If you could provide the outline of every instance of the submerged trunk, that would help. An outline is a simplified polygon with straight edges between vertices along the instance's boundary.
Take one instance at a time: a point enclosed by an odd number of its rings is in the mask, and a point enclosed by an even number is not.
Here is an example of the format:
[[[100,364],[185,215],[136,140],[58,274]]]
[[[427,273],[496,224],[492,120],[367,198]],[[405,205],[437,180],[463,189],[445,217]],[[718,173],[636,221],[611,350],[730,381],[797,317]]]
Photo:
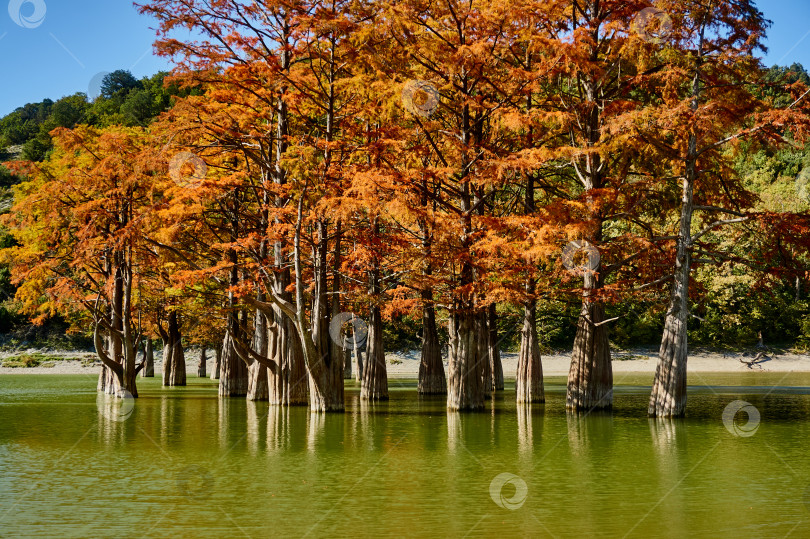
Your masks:
[[[366,363],[363,373],[361,389],[361,400],[388,400],[388,394],[387,371],[385,361],[385,353],[383,348],[381,311],[379,307],[375,305],[371,310],[371,319],[369,325],[367,341],[367,354]]]
[[[541,357],[535,319],[536,306],[534,300],[530,300],[525,306],[519,355],[516,376],[516,399],[518,403],[541,403],[545,401],[544,396],[543,377]]]
[[[123,389],[126,391],[123,393],[120,391],[116,394],[120,397],[124,398],[127,391],[132,397],[138,397],[138,394],[136,386],[137,374],[134,368],[129,369],[125,368],[123,372]]]
[[[349,380],[353,379],[352,364],[352,352],[351,348],[342,349],[344,371],[344,379]]]
[[[566,408],[572,411],[606,409],[612,407],[612,368],[607,325],[604,321],[604,309],[596,293],[602,288],[605,275],[599,258],[593,262],[589,254],[587,265],[579,265],[584,277],[581,311],[579,315],[567,385]],[[604,143],[602,139],[604,120],[601,110],[612,98],[605,101],[604,78],[594,72],[583,76],[580,82],[581,91],[578,118],[579,141],[575,144],[584,151],[572,162],[584,189],[584,200],[586,207],[586,227],[582,239],[596,246],[600,245],[603,235],[606,207],[597,200],[601,190],[606,187],[607,179],[611,173],[608,160],[603,160],[604,153],[595,149]],[[594,44],[589,53],[592,61],[598,61],[600,47]]]
[[[344,395],[343,360],[342,356],[335,358],[329,357],[329,344],[325,346],[317,348],[313,346],[309,349],[310,357],[317,357],[318,350],[323,350],[320,360],[310,361],[305,362],[308,374],[310,410],[314,412],[344,411]]]
[[[329,361],[323,368],[319,368],[316,373],[310,371],[309,380],[310,402],[310,407],[312,411],[317,412],[344,411],[344,393],[343,366],[341,361]]]
[[[207,357],[206,348],[202,347],[201,349],[199,362],[198,367],[198,377],[203,378],[207,377],[206,371],[206,367]]]
[[[308,375],[306,371],[301,345],[292,322],[284,317],[280,310],[276,315],[276,331],[272,339],[272,357],[278,366],[276,374],[268,370],[269,392],[269,401],[271,405],[291,406],[296,405],[306,405],[308,401]]]
[[[115,374],[109,368],[102,364],[97,384],[97,391],[101,393],[110,394],[115,394],[116,390]]]
[[[680,223],[671,302],[666,316],[663,336],[659,352],[659,359],[647,414],[652,417],[675,417],[684,415],[686,406],[688,345],[687,340],[688,294],[691,264],[692,234],[691,228],[693,209],[693,191],[698,172],[698,136],[693,131],[689,136],[687,149],[685,173],[683,180]],[[706,29],[704,25],[700,30],[699,52],[693,76],[691,92],[692,100],[690,106],[693,113],[698,110],[702,91],[701,72],[704,33]]]
[[[516,389],[516,402],[525,404],[545,402],[544,393],[542,364],[536,322],[535,278],[530,273],[526,280],[524,285],[527,298],[524,305],[524,317],[521,332],[521,340],[515,381]],[[529,173],[526,177],[525,210],[527,215],[533,214],[535,210],[534,190],[535,180],[534,175]],[[529,97],[529,108],[533,101]]]
[[[353,347],[353,359],[355,374],[355,379],[358,383],[362,383],[363,370],[364,366],[364,360],[363,356],[362,347],[358,346]]]
[[[478,345],[478,361],[480,361],[483,369],[482,384],[485,399],[491,399],[494,389],[494,385],[492,367],[490,352],[490,344],[489,333],[487,327],[487,312],[485,311],[478,315],[475,322],[476,326],[475,334]]]
[[[97,355],[103,365],[97,385],[99,391],[122,398],[129,397],[139,397],[136,385],[137,377],[136,359],[137,351],[130,309],[132,273],[124,252],[114,253],[111,272],[115,276],[108,316],[105,316],[108,329],[108,336],[106,340],[101,337],[102,324],[97,322],[94,331],[94,344]]]
[[[222,349],[218,346],[214,346],[215,357],[211,372],[210,379],[214,380],[218,380],[220,376],[221,360]]]
[[[603,305],[585,299],[579,316],[567,386],[566,407],[570,410],[576,411],[611,408],[612,404],[612,387],[613,383],[611,358],[606,324],[597,325],[605,319]],[[592,278],[586,274],[586,279]]]
[[[246,396],[248,388],[248,376],[247,367],[243,360],[236,354],[231,335],[231,331],[238,331],[237,324],[235,320],[235,314],[228,315],[234,319],[229,321],[231,329],[226,335],[223,342],[222,349],[218,395],[225,397],[233,397]]]
[[[684,415],[687,395],[687,361],[688,353],[687,334],[689,277],[691,262],[690,246],[691,242],[691,225],[693,209],[693,195],[692,180],[695,176],[695,165],[693,161],[687,164],[687,174],[684,180],[680,227],[677,249],[675,276],[673,284],[671,301],[666,315],[662,340],[659,351],[659,359],[647,413],[651,417],[675,417]],[[694,136],[690,140],[690,150],[694,144]]]
[[[268,369],[263,365],[258,362],[254,362],[247,367],[248,375],[248,383],[246,397],[248,401],[267,401],[269,398],[269,392]]]
[[[310,410],[317,412],[344,411],[344,396],[343,361],[342,354],[335,358],[332,353],[332,343],[329,333],[330,312],[331,308],[327,300],[327,264],[329,248],[328,239],[328,227],[325,220],[318,220],[316,229],[318,239],[315,250],[315,287],[309,333],[299,330],[299,337],[302,341],[302,346],[309,347],[305,350],[307,371],[309,375]],[[303,316],[303,289],[297,285],[296,301],[299,311]],[[296,239],[295,251],[300,254],[300,235]],[[302,315],[299,320],[300,328],[306,328],[304,319]],[[301,271],[298,265],[296,273],[300,280]],[[300,264],[300,257],[296,263]]]
[[[275,330],[270,336],[269,356],[277,365],[276,371],[267,370],[268,384],[268,396],[270,404],[284,406],[306,405],[308,401],[308,374],[306,369],[304,356],[298,334],[293,322],[275,305],[272,309],[272,326]],[[291,281],[289,269],[279,270],[279,276],[275,285],[276,294],[288,301],[293,300],[287,289]],[[275,243],[275,264],[280,269],[284,263],[284,259],[281,243]],[[269,312],[264,314],[269,317]]]
[[[144,366],[141,372],[141,377],[154,377],[154,353],[153,346],[151,338],[147,338],[145,343],[144,362]]]
[[[479,338],[477,332],[480,328],[481,315],[462,311],[451,313],[449,320],[449,336],[450,340],[448,394],[447,405],[449,410],[476,410],[484,408],[485,390],[483,386],[484,370],[484,362],[479,359]]]
[[[447,394],[447,385],[435,317],[435,309],[432,303],[432,291],[422,291],[423,303],[423,328],[421,358],[419,370],[418,389],[418,394]]]
[[[170,311],[168,318],[168,326],[162,336],[164,340],[163,361],[163,365],[162,369],[164,386],[186,386],[186,368],[181,336],[178,319],[176,311]]]
[[[269,380],[267,367],[257,361],[253,361],[247,366],[248,372],[248,379],[247,400],[252,401],[267,401],[269,398]],[[255,323],[253,339],[253,349],[264,357],[268,357],[269,346],[268,335],[268,329],[264,315],[258,309],[255,314]]]
[[[363,372],[361,388],[361,400],[375,401],[388,399],[388,389],[387,372],[383,342],[383,327],[381,311],[379,305],[373,304],[370,311],[370,320],[368,325],[366,365]],[[376,250],[372,260],[372,268],[369,273],[370,295],[372,301],[378,301],[381,294],[379,260]],[[376,217],[371,224],[371,237],[379,240],[379,225]]]
[[[271,338],[271,346],[272,358],[278,367],[275,372],[268,370],[268,391],[270,404],[283,406],[294,405],[305,405],[308,401],[308,374],[301,342],[293,321],[284,314],[276,304],[272,310],[272,318],[276,331]],[[288,144],[288,120],[287,101],[284,97],[286,88],[283,84],[278,90],[276,105],[275,161],[272,181],[279,186],[286,184],[286,171],[282,166],[282,160]],[[289,245],[277,240],[273,245],[274,264],[277,277],[273,285],[276,294],[287,301],[292,301],[292,295],[286,290],[291,283],[291,275],[285,250]],[[290,36],[290,27],[285,25],[279,37],[284,46],[281,47],[280,66],[285,72],[289,71],[291,64],[291,47],[288,47]],[[296,234],[297,239],[294,253],[296,266],[298,269],[300,233],[297,229]],[[273,204],[278,208],[284,207],[289,199],[277,195]],[[277,227],[281,222],[277,215],[273,220]],[[269,322],[271,314],[266,312]]]
[[[489,334],[489,351],[488,351],[490,367],[492,372],[493,384],[493,389],[497,391],[504,390],[504,381],[503,368],[500,353],[500,343],[498,335],[497,322],[496,304],[490,304],[488,313],[487,326]]]
[[[653,417],[675,417],[682,416],[685,411],[687,392],[687,377],[686,372],[688,352],[687,343],[687,324],[685,312],[688,307],[685,297],[679,297],[680,293],[676,291],[673,296],[665,322],[663,336],[659,352],[659,358],[648,409],[648,416]]]
[[[121,381],[116,373],[110,366],[104,365],[98,383],[98,391],[111,395],[117,395],[121,389]],[[111,324],[114,328],[120,332],[123,328],[123,324],[121,318],[123,301],[122,303],[123,285],[117,279],[113,292],[112,304],[109,311]],[[123,354],[123,346],[120,338],[111,334],[103,342],[108,358],[116,364],[120,364]]]

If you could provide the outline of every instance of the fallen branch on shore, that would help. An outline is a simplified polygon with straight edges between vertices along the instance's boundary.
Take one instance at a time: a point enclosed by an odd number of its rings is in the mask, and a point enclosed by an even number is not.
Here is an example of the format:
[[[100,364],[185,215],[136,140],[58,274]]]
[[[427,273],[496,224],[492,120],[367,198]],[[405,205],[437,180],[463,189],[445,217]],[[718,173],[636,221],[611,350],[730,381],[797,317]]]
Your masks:
[[[744,364],[751,370],[755,366],[762,368],[761,364],[768,361],[774,359],[770,356],[769,356],[764,352],[759,352],[752,360],[748,361],[741,357],[739,361]]]

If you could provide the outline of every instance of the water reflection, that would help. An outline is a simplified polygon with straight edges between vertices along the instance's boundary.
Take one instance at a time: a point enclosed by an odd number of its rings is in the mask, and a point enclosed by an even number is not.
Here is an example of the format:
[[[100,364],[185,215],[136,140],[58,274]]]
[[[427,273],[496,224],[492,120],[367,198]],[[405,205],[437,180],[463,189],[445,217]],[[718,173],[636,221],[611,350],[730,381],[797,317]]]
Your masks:
[[[247,432],[246,433],[246,443],[251,455],[257,454],[260,450],[261,430],[263,428],[265,415],[268,413],[268,404],[255,401],[245,400],[247,406],[246,413]]]
[[[609,411],[594,411],[584,414],[570,412],[566,413],[567,420],[569,445],[572,453],[576,456],[582,458],[587,458],[609,450],[611,444],[613,432],[613,414]]]
[[[23,537],[59,531],[64,536],[154,535],[208,537],[230,536],[239,532],[227,515],[254,536],[348,535],[401,536],[404,530],[415,536],[532,536],[549,532],[561,537],[660,537],[725,535],[730,537],[802,535],[808,513],[804,503],[810,468],[806,443],[810,436],[810,393],[790,395],[764,389],[753,395],[738,389],[690,394],[689,417],[681,420],[647,420],[645,413],[648,392],[618,391],[614,414],[565,415],[565,382],[547,393],[547,406],[516,407],[513,391],[495,395],[496,413],[447,413],[443,397],[418,399],[415,391],[393,391],[391,404],[361,404],[356,390],[348,391],[345,414],[311,414],[307,407],[273,407],[240,399],[219,399],[214,386],[164,389],[147,379],[131,416],[120,422],[119,402],[100,399],[79,377],[0,377],[0,508],[13,508],[0,523],[0,536]],[[722,410],[734,399],[749,401],[762,412],[762,425],[753,437],[736,437],[723,427]],[[502,473],[511,473],[526,482],[529,494],[522,508],[511,511],[497,504],[490,494],[491,482]],[[506,484],[500,493],[504,499],[514,498],[515,488]],[[137,511],[120,511],[137,500]]]
[[[327,413],[310,413],[307,422],[307,448],[310,453],[316,454],[318,450],[318,447],[324,445],[324,432],[327,420]]]
[[[227,450],[229,445],[229,428],[231,420],[230,414],[230,410],[233,404],[233,399],[219,396],[218,401],[217,432],[218,436],[219,448]]]
[[[669,457],[677,453],[679,448],[677,444],[679,437],[682,439],[684,435],[685,425],[684,419],[680,418],[650,418],[648,420],[654,448],[660,457]]]
[[[447,443],[450,454],[458,454],[460,447],[463,443],[462,430],[463,420],[462,415],[458,412],[447,410]]]
[[[685,510],[685,490],[677,488],[683,481],[689,470],[681,468],[680,457],[686,448],[685,437],[685,421],[681,418],[650,418],[648,421],[655,455],[656,481],[659,485],[660,498],[667,510],[657,512],[655,518],[664,528],[679,536],[692,536],[690,532],[685,526],[686,519]]]
[[[96,406],[98,414],[97,422],[98,435],[98,439],[107,445],[120,445],[126,442],[127,438],[127,422],[134,412],[134,399],[130,398],[123,399],[110,394],[99,393],[96,399]]]
[[[518,452],[523,457],[530,457],[534,449],[534,439],[532,405],[524,403],[518,403],[516,411],[517,415],[518,435]]]
[[[274,453],[283,451],[290,447],[290,407],[286,406],[270,406],[267,413],[267,425],[266,440],[268,453]]]

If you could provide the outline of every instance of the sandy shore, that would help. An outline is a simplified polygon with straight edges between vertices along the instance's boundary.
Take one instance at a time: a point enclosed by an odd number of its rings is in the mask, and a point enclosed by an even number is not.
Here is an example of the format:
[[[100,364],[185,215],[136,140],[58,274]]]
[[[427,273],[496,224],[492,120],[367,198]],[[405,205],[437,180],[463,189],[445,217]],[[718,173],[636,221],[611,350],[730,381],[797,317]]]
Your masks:
[[[730,354],[697,351],[689,356],[688,367],[690,372],[810,372],[810,354],[781,354],[752,368],[742,363],[741,359],[749,361],[753,358],[739,353]],[[49,352],[38,350],[29,350],[25,352],[0,353],[0,362],[13,359],[21,354],[44,354],[52,358],[66,358],[59,360],[45,360],[41,366],[10,368],[0,365],[0,374],[75,374],[98,375],[100,364],[93,353],[83,352]],[[657,364],[657,351],[650,349],[629,351],[616,351],[613,355],[613,369],[615,373],[630,372],[644,373],[654,372]],[[386,355],[389,378],[417,378],[419,366],[419,350],[402,353],[390,353]],[[567,376],[570,363],[570,350],[542,356],[544,376]],[[517,353],[502,353],[502,359],[505,377],[514,378],[517,365]],[[186,354],[188,375],[196,375],[199,350],[188,350]],[[161,352],[157,350],[155,360],[155,372],[161,373]],[[211,372],[214,360],[208,359],[207,372]]]

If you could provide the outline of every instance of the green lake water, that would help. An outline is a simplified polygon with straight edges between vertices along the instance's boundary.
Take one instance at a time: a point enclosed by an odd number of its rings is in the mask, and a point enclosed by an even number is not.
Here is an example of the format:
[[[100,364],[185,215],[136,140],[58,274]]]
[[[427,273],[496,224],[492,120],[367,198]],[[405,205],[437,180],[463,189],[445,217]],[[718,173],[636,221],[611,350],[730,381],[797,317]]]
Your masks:
[[[278,409],[263,403],[217,398],[215,381],[191,378],[186,388],[161,388],[159,379],[139,380],[140,397],[130,411],[96,394],[94,376],[0,375],[0,536],[97,537],[371,537],[375,536],[462,537],[810,537],[810,374],[692,374],[687,419],[658,422],[645,418],[651,375],[617,375],[613,412],[571,415],[564,409],[565,379],[546,378],[547,404],[517,408],[510,384],[480,413],[448,413],[442,398],[418,398],[414,381],[391,380],[391,401],[373,406],[359,401],[359,387],[348,383],[346,414],[313,415],[306,408]],[[736,415],[736,423],[722,421],[727,405],[739,400],[753,405]]]

